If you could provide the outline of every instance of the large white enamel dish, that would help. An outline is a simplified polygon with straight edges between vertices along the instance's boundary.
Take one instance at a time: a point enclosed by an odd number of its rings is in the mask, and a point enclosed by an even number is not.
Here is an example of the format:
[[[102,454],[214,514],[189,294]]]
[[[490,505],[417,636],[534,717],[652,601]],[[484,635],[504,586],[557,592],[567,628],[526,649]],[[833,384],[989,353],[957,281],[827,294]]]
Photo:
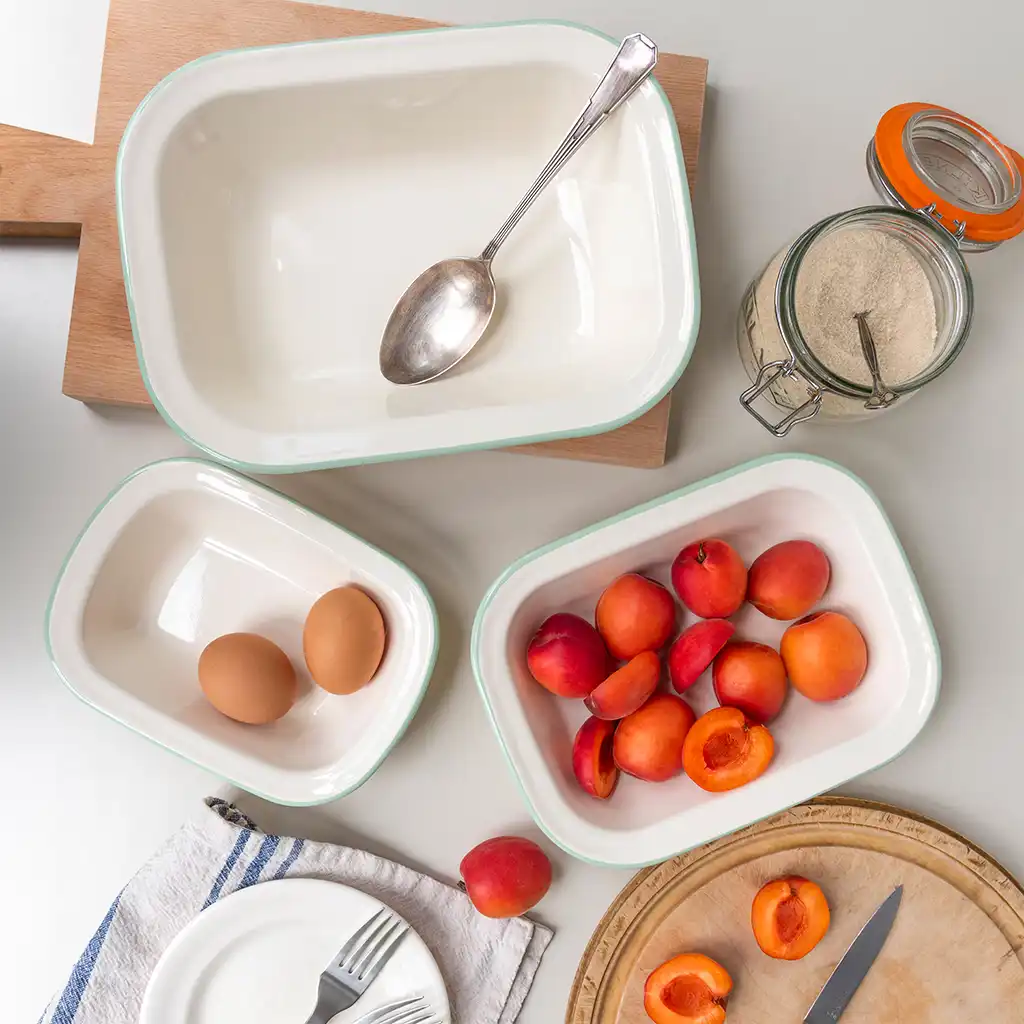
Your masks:
[[[547,161],[616,52],[616,42],[585,28],[554,23],[526,23],[317,42],[216,54],[184,66],[155,87],[129,122],[118,157],[117,188],[124,274],[140,366],[151,396],[165,418],[184,437],[227,464],[260,472],[284,472],[598,432],[632,420],[659,400],[679,377],[693,348],[699,316],[697,265],[687,183],[673,113],[656,81],[646,83],[571,163],[537,204],[495,261],[500,303],[487,339],[453,373],[426,388],[399,388],[383,379],[377,362],[381,335],[395,302],[424,267],[453,254],[477,255]]]
[[[318,804],[349,793],[369,778],[410,723],[428,683],[436,655],[437,625],[433,604],[424,586],[404,565],[350,533],[279,494],[223,468],[200,460],[176,460],[152,464],[129,476],[96,512],[70,551],[55,585],[45,620],[50,659],[70,689],[90,705],[167,748],[251,792],[282,804]],[[269,726],[247,726],[224,717],[207,702],[198,686],[197,663],[204,646],[221,634],[240,631],[255,632],[275,641],[289,656],[300,678],[300,697],[286,716]],[[310,607],[324,592],[347,583],[362,587],[380,606],[389,632],[385,657],[372,682],[353,695],[332,696],[310,682],[302,654],[302,628]]]
[[[940,656],[931,621],[903,551],[878,501],[858,479],[836,465],[809,456],[785,455],[753,462],[648,503],[523,557],[497,580],[479,608],[472,636],[472,658],[478,684],[495,730],[536,821],[555,842],[577,857],[604,865],[629,866],[657,862],[735,830],[844,783],[894,758],[915,738],[931,713],[939,688]],[[768,547],[785,539],[807,538],[821,545],[831,559],[833,579],[821,607],[847,611],[864,630],[871,660],[864,682],[851,696],[833,704],[816,704],[793,692],[771,728],[776,741],[776,759],[762,778],[724,795],[705,793],[684,776],[655,785],[623,776],[611,799],[601,802],[586,795],[573,778],[571,752],[574,733],[588,715],[581,701],[557,699],[532,680],[526,665],[526,649],[533,632],[548,615],[564,609],[591,618],[599,592],[620,573],[638,570],[668,584],[670,564],[682,546],[705,537],[720,537],[733,543],[747,563]],[[735,618],[738,636],[777,645],[785,626],[746,606]],[[708,674],[685,696],[699,714],[716,705]]]

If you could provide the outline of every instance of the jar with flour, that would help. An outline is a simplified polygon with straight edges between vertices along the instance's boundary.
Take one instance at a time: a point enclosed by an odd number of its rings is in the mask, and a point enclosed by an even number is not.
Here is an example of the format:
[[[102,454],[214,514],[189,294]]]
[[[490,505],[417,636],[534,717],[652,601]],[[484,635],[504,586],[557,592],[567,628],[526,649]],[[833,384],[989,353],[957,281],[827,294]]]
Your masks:
[[[738,326],[740,356],[753,385],[740,396],[742,405],[777,437],[806,420],[857,420],[901,402],[947,370],[967,342],[973,315],[973,288],[962,253],[986,250],[1024,231],[1024,159],[977,124],[953,112],[922,104],[907,104],[886,112],[868,148],[868,173],[887,206],[860,207],[823,219],[774,256],[748,288],[741,305]],[[753,403],[763,396],[784,413],[781,417],[763,415]]]

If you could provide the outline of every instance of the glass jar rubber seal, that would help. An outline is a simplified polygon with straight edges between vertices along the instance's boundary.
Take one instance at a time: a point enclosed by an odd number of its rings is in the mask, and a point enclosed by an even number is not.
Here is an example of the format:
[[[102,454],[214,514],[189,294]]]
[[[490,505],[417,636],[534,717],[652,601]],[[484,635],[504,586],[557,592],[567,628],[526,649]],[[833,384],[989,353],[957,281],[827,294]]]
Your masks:
[[[905,103],[888,110],[881,119],[867,150],[867,170],[876,189],[885,203],[928,214],[951,233],[965,252],[986,251],[1024,232],[1024,158],[975,121],[947,108],[921,103]]]

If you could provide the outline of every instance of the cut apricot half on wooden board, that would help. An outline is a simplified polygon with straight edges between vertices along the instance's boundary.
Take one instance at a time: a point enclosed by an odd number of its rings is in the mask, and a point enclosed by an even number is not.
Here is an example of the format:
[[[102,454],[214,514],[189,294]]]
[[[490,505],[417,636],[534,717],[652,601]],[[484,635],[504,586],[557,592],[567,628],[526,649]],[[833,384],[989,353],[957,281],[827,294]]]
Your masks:
[[[663,964],[649,975],[644,988],[644,1007],[649,1018],[657,1024],[722,1024],[726,1018],[725,1003],[733,987],[732,977],[719,963],[703,954],[687,953],[675,957]]]
[[[752,721],[737,708],[721,707],[709,711],[699,718],[687,734],[683,748],[683,767],[687,775],[701,788],[710,792],[723,792],[737,788],[757,778],[767,769],[774,755],[774,741],[767,728]]]
[[[807,955],[823,938],[830,924],[830,909],[824,893],[816,883],[799,876],[790,876],[767,883],[757,892],[752,905],[751,920],[754,936],[762,951],[773,958],[783,960],[798,960]]]

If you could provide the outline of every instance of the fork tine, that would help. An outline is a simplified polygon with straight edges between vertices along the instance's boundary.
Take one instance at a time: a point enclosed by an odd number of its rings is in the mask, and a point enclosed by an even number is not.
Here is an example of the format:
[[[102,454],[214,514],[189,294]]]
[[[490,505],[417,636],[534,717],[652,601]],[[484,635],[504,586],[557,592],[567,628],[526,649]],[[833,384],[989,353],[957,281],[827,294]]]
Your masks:
[[[381,942],[366,963],[360,968],[359,979],[367,985],[373,981],[393,955],[408,932],[408,927],[404,921],[398,920],[395,928],[382,938]]]
[[[389,1018],[385,1024],[417,1024],[417,1022],[424,1021],[431,1017],[432,1012],[429,1006],[423,1001],[419,1006],[402,1011],[399,1017]]]
[[[374,929],[365,935],[357,948],[350,953],[343,966],[346,971],[354,978],[359,978],[365,964],[379,946],[384,936],[394,928],[394,919],[389,913]]]
[[[425,1012],[429,1015],[429,1008],[421,995],[403,1000],[393,1002],[377,1008],[360,1019],[358,1024],[397,1024],[404,1020],[408,1024],[407,1018],[409,1014],[421,1014]]]
[[[337,955],[335,963],[340,967],[343,967],[347,958],[350,954],[357,943],[361,939],[365,932],[377,923],[387,912],[385,908],[381,908],[376,914],[365,922],[345,943]]]

